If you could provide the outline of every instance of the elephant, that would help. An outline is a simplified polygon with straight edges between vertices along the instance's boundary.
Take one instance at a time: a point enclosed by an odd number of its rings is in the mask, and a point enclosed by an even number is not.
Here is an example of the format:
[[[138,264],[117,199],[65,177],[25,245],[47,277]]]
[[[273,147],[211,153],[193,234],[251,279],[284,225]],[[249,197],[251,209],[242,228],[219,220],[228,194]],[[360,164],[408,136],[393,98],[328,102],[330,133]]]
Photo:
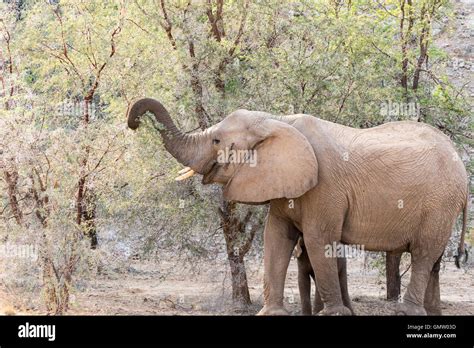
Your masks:
[[[468,179],[465,167],[450,139],[436,128],[420,122],[406,121],[389,122],[372,128],[360,129],[349,127],[304,114],[281,116],[259,111],[240,109],[231,113],[218,123],[202,131],[186,134],[177,128],[165,107],[152,97],[135,101],[128,111],[128,127],[137,130],[143,115],[150,116],[154,126],[161,136],[166,150],[185,167],[181,172],[180,181],[197,173],[203,175],[202,184],[218,183],[223,186],[224,200],[250,204],[269,204],[264,231],[264,269],[263,290],[264,304],[258,315],[288,315],[283,302],[286,272],[298,237],[293,225],[302,233],[324,307],[322,315],[351,315],[350,309],[343,304],[338,275],[337,258],[326,254],[327,246],[334,243],[353,244],[364,247],[366,251],[411,252],[412,266],[411,277],[403,298],[397,305],[395,315],[423,315],[440,312],[439,263],[457,217],[463,212],[462,237],[465,233],[467,223]]]
[[[300,236],[297,242],[295,252],[298,268],[298,284],[300,295],[302,310],[302,315],[310,315],[319,313],[325,308],[318,290],[314,272],[309,259],[307,251],[305,247],[303,237]],[[343,303],[350,310],[352,315],[355,315],[348,291],[347,280],[347,271],[346,258],[342,257],[337,259],[337,264],[340,287]],[[315,284],[315,297],[313,306],[311,306],[311,298],[310,294],[311,290],[311,278]]]

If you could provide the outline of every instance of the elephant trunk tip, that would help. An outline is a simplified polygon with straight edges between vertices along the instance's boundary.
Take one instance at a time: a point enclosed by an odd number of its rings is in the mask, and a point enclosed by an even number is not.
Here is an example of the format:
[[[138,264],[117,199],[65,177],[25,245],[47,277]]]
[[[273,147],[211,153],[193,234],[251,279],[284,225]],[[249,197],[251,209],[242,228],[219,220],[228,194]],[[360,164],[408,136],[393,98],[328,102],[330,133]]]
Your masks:
[[[139,126],[139,117],[137,117],[133,119],[132,120],[129,116],[128,123],[128,127],[133,130],[136,130]]]
[[[144,109],[145,104],[144,99],[143,99],[136,101],[129,110],[127,118],[129,120],[127,121],[129,129],[135,130],[139,127],[140,123],[140,117],[148,110]]]
[[[177,128],[166,109],[158,100],[151,98],[142,98],[134,102],[129,109],[127,117],[127,124],[130,129],[135,130],[140,127],[141,119],[145,113],[149,112],[154,115],[153,126],[161,135],[165,147],[172,156],[185,166],[189,166],[196,161],[196,155],[197,151],[188,151],[185,145],[197,143],[195,142],[196,135],[191,136],[183,133]],[[182,176],[191,175],[191,171]]]

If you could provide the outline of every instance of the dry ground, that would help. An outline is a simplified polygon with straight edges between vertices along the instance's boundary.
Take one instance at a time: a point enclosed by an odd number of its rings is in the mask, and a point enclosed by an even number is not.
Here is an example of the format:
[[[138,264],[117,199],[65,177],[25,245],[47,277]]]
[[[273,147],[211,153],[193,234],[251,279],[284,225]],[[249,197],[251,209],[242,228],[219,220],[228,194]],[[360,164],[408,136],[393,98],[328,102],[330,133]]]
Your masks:
[[[197,275],[188,272],[176,271],[180,265],[169,262],[159,264],[151,262],[134,261],[126,272],[103,275],[81,284],[82,290],[75,292],[71,309],[68,314],[73,315],[209,315],[254,314],[262,305],[262,287],[263,265],[254,263],[249,265],[249,284],[253,305],[244,314],[233,306],[230,300],[228,272],[225,264],[206,264]],[[394,303],[385,301],[385,280],[376,270],[364,271],[363,259],[351,259],[349,263],[349,289],[357,315],[392,315]],[[441,294],[443,305],[443,313],[447,315],[474,315],[474,284],[473,269],[459,270],[451,263],[446,263],[441,273]],[[27,296],[15,294],[2,286],[0,290],[0,311],[4,314],[44,314],[38,298],[26,300]],[[286,306],[294,315],[300,311],[296,263],[293,259],[289,269],[285,291]],[[403,279],[404,285],[408,280],[409,272]]]

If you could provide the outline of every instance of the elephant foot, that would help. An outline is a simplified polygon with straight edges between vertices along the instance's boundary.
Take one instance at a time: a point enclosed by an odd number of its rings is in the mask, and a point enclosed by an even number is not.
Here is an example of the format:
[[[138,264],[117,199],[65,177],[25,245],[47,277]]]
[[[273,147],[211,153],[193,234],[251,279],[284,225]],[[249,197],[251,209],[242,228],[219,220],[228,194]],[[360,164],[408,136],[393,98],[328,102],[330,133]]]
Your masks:
[[[352,307],[353,306],[347,306],[346,305],[347,309],[348,307],[351,313],[351,315],[355,316],[356,314]]]
[[[428,316],[441,316],[442,314],[441,308],[437,307],[425,307],[426,312]]]
[[[333,306],[324,308],[323,310],[318,313],[318,315],[325,316],[351,316],[352,314],[351,310],[345,306],[341,305],[337,306]]]
[[[312,315],[318,315],[322,312],[323,308],[316,308],[318,309],[313,309]]]
[[[270,306],[264,305],[264,306],[257,314],[257,316],[288,316],[289,312],[282,306]]]
[[[395,312],[396,315],[401,315],[414,316],[418,315],[419,316],[424,316],[428,315],[424,307],[411,302],[405,300],[403,303],[398,303]]]
[[[316,315],[320,313],[324,308],[324,306],[321,302],[321,304],[318,303],[313,306],[313,314]]]

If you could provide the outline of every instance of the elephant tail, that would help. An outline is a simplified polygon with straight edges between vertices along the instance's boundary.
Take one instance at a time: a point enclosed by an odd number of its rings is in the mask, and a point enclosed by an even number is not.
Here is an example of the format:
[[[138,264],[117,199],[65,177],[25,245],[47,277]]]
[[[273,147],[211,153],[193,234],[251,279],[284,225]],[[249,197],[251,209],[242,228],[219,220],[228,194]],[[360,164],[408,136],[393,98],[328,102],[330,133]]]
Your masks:
[[[461,234],[457,252],[457,255],[455,255],[455,263],[458,269],[459,267],[460,269],[460,262],[464,255],[465,258],[463,262],[467,262],[468,254],[466,249],[465,248],[465,235],[467,227],[468,217],[468,212],[469,192],[466,197],[466,201],[464,206],[463,215],[463,221]]]

